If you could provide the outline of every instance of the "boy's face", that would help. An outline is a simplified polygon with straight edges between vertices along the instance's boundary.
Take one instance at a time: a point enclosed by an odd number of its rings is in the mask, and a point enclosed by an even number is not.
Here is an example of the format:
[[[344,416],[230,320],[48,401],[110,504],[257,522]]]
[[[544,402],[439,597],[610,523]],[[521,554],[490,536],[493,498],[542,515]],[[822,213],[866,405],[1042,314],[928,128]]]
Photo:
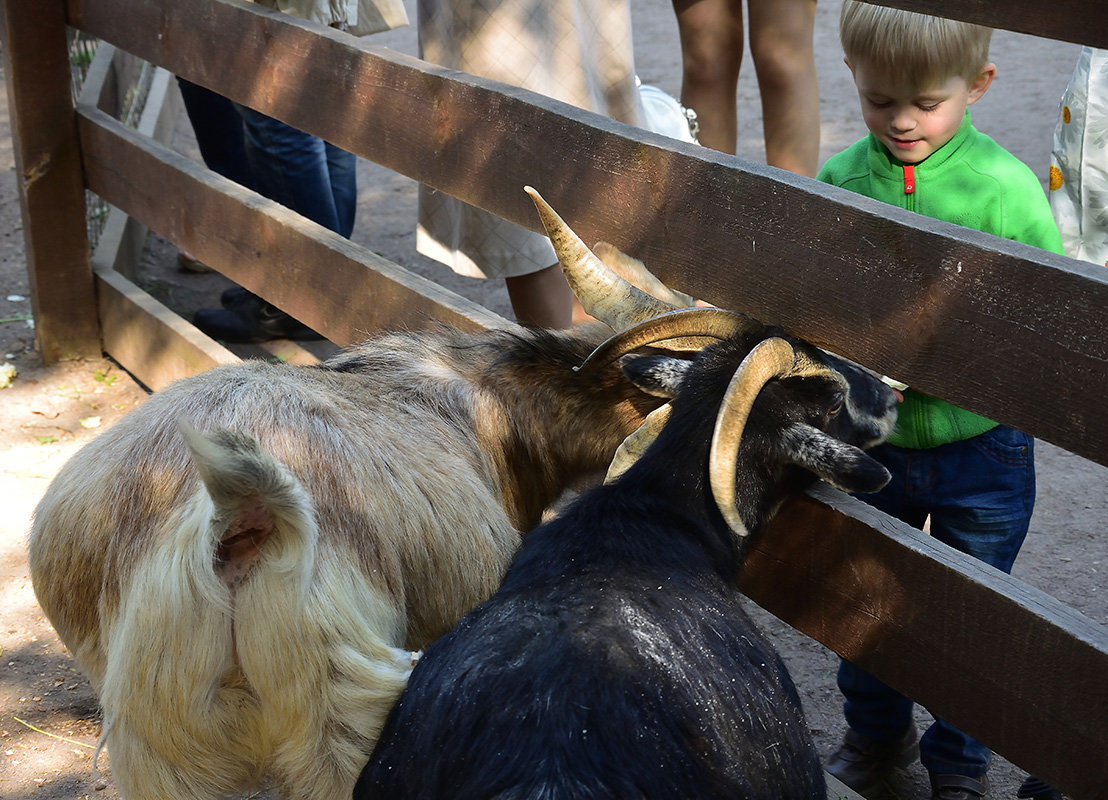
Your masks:
[[[864,121],[871,132],[887,147],[894,157],[907,164],[920,163],[950,140],[958,130],[967,108],[984,94],[996,73],[995,65],[987,63],[971,83],[959,75],[933,85],[919,86],[905,80],[891,78],[887,73],[864,63],[851,64],[848,60],[859,95]]]

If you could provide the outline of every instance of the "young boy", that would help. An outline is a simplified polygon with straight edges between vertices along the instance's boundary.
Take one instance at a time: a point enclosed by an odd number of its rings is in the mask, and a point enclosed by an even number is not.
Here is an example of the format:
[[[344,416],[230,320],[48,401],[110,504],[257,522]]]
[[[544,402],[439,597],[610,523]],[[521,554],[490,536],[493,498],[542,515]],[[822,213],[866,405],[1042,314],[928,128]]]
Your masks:
[[[925,215],[1061,253],[1061,241],[1043,188],[1031,170],[973,126],[967,109],[985,94],[997,72],[989,57],[991,29],[851,0],[845,0],[839,26],[846,63],[852,72],[869,135],[826,162],[819,179]],[[921,529],[929,516],[932,536],[1008,573],[1028,530],[1035,494],[1032,437],[910,388],[905,391],[896,432],[874,454],[894,475],[887,489],[866,499],[895,517]],[[918,753],[930,776],[934,800],[970,800],[987,796],[990,750],[942,720],[934,722],[917,742],[910,700],[845,660],[837,676],[849,729],[842,745],[829,759],[828,771],[862,794],[879,791],[893,767],[908,765]]]

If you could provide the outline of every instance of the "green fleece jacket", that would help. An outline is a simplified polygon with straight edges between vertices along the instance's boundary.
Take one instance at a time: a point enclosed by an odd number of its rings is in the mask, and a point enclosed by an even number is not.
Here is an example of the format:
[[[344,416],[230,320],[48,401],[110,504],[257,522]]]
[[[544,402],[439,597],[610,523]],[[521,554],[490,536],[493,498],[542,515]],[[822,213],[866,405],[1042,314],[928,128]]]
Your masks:
[[[1065,252],[1044,190],[1032,171],[988,136],[974,129],[968,111],[955,137],[923,161],[908,168],[871,134],[828,160],[818,175],[820,180],[920,214],[1035,246],[1059,254]],[[887,442],[901,447],[922,449],[967,439],[995,427],[997,423],[932,396],[908,389],[900,406],[898,426]]]

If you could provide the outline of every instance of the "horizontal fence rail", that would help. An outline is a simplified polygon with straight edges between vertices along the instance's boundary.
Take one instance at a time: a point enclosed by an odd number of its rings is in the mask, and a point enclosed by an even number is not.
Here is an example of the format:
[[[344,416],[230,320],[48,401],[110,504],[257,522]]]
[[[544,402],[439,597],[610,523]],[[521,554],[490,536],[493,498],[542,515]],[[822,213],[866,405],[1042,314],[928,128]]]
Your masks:
[[[921,389],[1102,463],[1108,463],[1108,419],[1099,400],[1108,395],[1108,326],[1101,324],[1108,301],[1108,276],[1103,268],[896,209],[819,182],[642,131],[534,94],[444,69],[247,3],[203,0],[132,0],[120,14],[120,0],[79,0],[70,5],[72,23],[146,59],[426,184],[532,229],[541,227],[522,186],[532,184],[589,242],[605,238],[641,259],[667,283],[709,301],[773,323]],[[988,370],[994,358],[1019,353],[1020,370]]]
[[[1108,630],[1044,593],[940,543],[930,536],[829,487],[819,487],[802,500],[787,505],[744,565],[740,583],[744,592],[771,613],[879,677],[937,715],[978,738],[1010,760],[1046,779],[1068,796],[1083,799],[1104,798],[1108,789],[1108,760],[1103,757],[1108,738]]]
[[[872,3],[1023,33],[1102,48],[1108,47],[1108,9],[1098,0],[962,0],[867,0]]]
[[[286,208],[209,171],[167,147],[144,138],[95,108],[80,108],[79,125],[88,188],[174,242],[195,243],[197,256],[227,265],[226,274],[270,299],[337,343],[349,344],[388,324],[421,327],[434,318],[463,329],[474,330],[504,324],[504,319],[420,276],[403,269]],[[198,237],[196,231],[223,231],[222,237]],[[304,286],[319,286],[323,291],[305,293]],[[175,199],[171,205],[158,200],[167,196]]]

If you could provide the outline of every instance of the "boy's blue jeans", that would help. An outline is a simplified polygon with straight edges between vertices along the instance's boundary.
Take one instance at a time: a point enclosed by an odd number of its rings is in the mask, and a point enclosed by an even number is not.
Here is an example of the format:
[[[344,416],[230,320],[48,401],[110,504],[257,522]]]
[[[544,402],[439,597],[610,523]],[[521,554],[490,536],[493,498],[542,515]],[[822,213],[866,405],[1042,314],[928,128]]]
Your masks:
[[[353,230],[357,199],[356,176],[356,157],[351,153],[247,107],[238,105],[245,127],[245,143],[254,190],[349,239]]]
[[[893,473],[889,485],[878,494],[861,497],[868,503],[920,529],[929,515],[931,536],[1008,574],[1027,533],[1036,495],[1032,437],[1002,425],[982,434],[964,441],[925,450],[912,450],[884,444],[869,452]],[[844,710],[847,723],[857,732],[872,739],[887,741],[899,737],[913,721],[913,702],[852,663],[841,661],[837,682],[845,697]],[[939,719],[920,738],[920,761],[929,772],[977,777],[987,772],[992,754],[983,744]]]

